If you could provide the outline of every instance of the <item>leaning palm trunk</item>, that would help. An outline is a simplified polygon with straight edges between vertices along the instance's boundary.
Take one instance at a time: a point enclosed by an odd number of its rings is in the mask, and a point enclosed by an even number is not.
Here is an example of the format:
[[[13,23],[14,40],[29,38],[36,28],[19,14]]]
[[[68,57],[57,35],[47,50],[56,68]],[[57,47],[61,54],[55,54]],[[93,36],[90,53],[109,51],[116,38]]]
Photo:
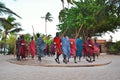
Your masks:
[[[4,51],[3,54],[5,55],[6,44],[7,32],[8,31],[5,31],[4,36],[4,43],[3,47],[4,45],[3,49],[4,47]]]
[[[84,29],[83,32],[83,36],[85,38],[83,38],[85,42],[87,40],[86,35]]]
[[[45,20],[45,33],[47,37],[47,20]]]
[[[63,33],[62,32],[61,37],[63,37],[63,36],[67,31],[69,27],[67,27]]]
[[[75,37],[75,39],[78,37],[81,30],[83,26],[83,24],[82,24],[79,29]]]

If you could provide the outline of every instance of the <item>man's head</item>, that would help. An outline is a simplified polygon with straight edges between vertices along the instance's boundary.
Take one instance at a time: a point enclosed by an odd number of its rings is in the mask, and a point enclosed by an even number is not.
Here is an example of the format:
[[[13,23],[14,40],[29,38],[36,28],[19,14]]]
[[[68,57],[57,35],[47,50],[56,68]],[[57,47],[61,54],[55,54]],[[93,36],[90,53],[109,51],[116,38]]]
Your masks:
[[[40,37],[40,35],[41,34],[37,33],[37,37]]]
[[[56,36],[57,37],[59,37],[59,33],[57,31]]]

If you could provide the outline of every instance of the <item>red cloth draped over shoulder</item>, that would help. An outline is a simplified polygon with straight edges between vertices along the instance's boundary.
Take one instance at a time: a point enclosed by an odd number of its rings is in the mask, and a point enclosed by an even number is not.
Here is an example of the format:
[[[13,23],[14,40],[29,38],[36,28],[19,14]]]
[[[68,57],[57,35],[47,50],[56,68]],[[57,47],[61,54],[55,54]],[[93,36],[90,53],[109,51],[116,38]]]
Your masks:
[[[32,40],[29,45],[31,55],[34,56],[36,55],[36,45],[34,40]]]
[[[20,48],[19,52],[22,57],[24,58],[28,55],[26,54],[27,50],[26,41],[24,40],[20,40]]]
[[[88,46],[87,44],[87,48],[86,48],[88,53],[90,53],[91,57],[93,55],[94,51],[94,44],[92,39],[89,39],[87,42]]]
[[[100,50],[94,43],[94,53],[97,54],[101,51]]]
[[[71,56],[74,56],[72,57],[76,56],[76,52],[77,48],[76,47],[76,43],[75,39],[70,38],[70,52]]]
[[[61,41],[60,37],[55,37],[53,41],[55,46],[55,52],[58,54],[62,54],[61,43]]]

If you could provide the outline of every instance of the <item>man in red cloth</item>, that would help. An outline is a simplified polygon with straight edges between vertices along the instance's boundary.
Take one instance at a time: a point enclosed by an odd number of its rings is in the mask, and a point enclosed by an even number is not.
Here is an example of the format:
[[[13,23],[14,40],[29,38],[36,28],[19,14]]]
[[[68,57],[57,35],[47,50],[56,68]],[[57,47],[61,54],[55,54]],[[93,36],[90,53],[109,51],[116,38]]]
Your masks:
[[[77,63],[76,60],[76,53],[77,47],[76,46],[76,42],[74,38],[70,38],[70,54],[73,58],[74,56],[74,62]]]
[[[23,35],[21,36],[20,37],[20,48],[19,52],[22,59],[25,59],[27,55],[26,56],[27,50],[27,46],[26,42],[24,38],[24,35]]]
[[[35,39],[34,41],[33,37],[31,37],[31,40],[29,45],[30,51],[32,58],[33,60],[34,58],[34,57],[36,54],[36,48]]]
[[[92,57],[93,57],[93,60],[95,59],[95,54],[94,54],[94,43],[93,43],[93,40],[91,39],[91,35],[90,34],[88,35],[87,44],[86,48],[88,53],[87,53],[87,59],[86,59],[88,62],[92,62]],[[91,57],[91,56],[93,56]]]
[[[55,37],[53,41],[55,46],[54,45],[55,49],[55,52],[56,56],[55,61],[59,64],[60,63],[59,58],[59,57],[62,53],[62,51],[61,40],[58,32],[57,32]]]

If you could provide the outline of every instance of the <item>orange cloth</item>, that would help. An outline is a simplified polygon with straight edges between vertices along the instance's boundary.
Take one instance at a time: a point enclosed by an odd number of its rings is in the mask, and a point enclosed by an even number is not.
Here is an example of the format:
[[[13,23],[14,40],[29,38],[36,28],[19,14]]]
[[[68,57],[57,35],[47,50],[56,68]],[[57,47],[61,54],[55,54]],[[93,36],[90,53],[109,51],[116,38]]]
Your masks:
[[[77,48],[76,47],[76,43],[75,39],[71,38],[69,39],[70,41],[70,55],[74,57],[75,55],[76,57],[76,52]]]

